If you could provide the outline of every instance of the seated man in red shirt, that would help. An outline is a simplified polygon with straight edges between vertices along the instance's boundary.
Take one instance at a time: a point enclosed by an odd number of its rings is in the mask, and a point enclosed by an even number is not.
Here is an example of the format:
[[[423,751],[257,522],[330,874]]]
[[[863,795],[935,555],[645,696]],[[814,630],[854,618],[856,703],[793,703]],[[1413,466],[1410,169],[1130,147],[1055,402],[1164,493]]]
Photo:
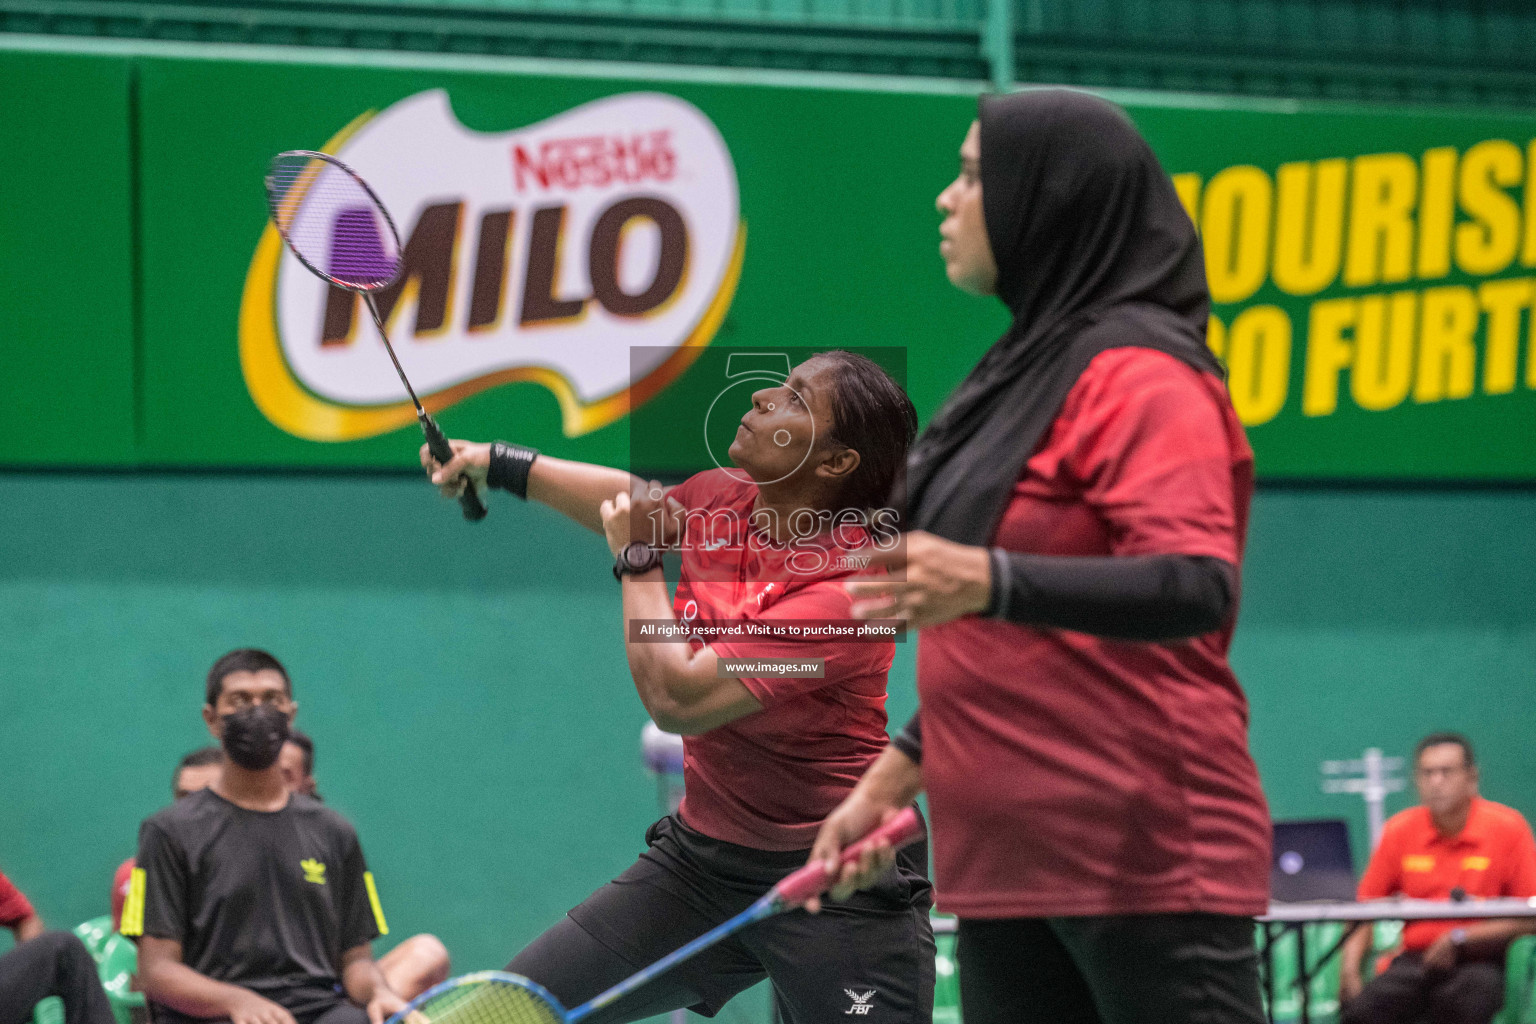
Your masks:
[[[1457,733],[1435,733],[1420,740],[1415,752],[1415,780],[1422,804],[1390,818],[1357,890],[1360,901],[1397,896],[1448,901],[1459,891],[1468,898],[1536,897],[1536,841],[1520,812],[1478,796],[1478,773],[1470,741]],[[1536,929],[1533,919],[1469,921],[1422,921],[1408,923],[1403,934],[1403,951],[1381,975],[1362,987],[1360,969],[1371,936],[1368,927],[1356,931],[1343,948],[1340,990],[1344,1024],[1392,1024],[1423,1019],[1430,1024],[1487,1024],[1502,1006],[1504,994],[1503,956],[1511,938]]]
[[[13,931],[17,946],[0,957],[0,1024],[22,1024],[31,1018],[38,1001],[56,995],[63,1000],[66,1024],[115,1024],[110,1005],[98,977],[95,961],[79,938],[70,932],[45,932],[43,923],[25,896],[0,873],[0,925]]]

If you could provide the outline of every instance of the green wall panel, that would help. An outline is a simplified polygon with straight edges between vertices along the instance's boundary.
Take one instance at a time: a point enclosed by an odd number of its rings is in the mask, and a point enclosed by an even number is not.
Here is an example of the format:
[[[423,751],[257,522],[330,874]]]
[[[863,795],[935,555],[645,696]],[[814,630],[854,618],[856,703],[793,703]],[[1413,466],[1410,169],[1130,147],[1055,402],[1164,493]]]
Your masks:
[[[353,138],[408,118],[432,89],[443,89],[458,138],[492,139],[598,99],[654,90],[694,105],[720,132],[734,164],[746,241],[740,283],[712,345],[731,348],[899,346],[910,352],[907,380],[920,413],[929,414],[1003,326],[999,304],[968,299],[949,286],[934,255],[932,197],[951,175],[957,139],[975,111],[970,96],[431,72],[187,60],[145,60],[142,70],[145,335],[143,460],[159,465],[406,466],[419,441],[408,417],[394,433],[340,441],[263,420],[252,402],[258,391],[237,361],[237,310],[265,219],[251,187],[272,151],[321,145],[360,115],[380,111]],[[1117,96],[1144,131],[1204,233],[1217,325],[1211,344],[1228,360],[1236,403],[1266,478],[1535,479],[1536,378],[1529,312],[1536,295],[1536,176],[1536,118],[1427,108],[1203,102],[1135,93]],[[630,426],[622,421],[571,437],[545,387],[524,382],[484,390],[445,409],[450,434],[511,437],[563,455],[622,464]],[[503,198],[482,199],[474,175],[512,176],[512,155],[497,149],[462,174],[424,163],[415,171],[431,184],[402,184],[397,219],[413,225],[425,203],[461,199],[470,222]],[[1405,205],[1390,215],[1370,213],[1368,175],[1391,161]],[[514,354],[531,341],[504,325],[480,337],[449,324],[449,343]],[[394,339],[408,361],[445,358],[441,333],[412,337],[397,328]],[[1411,302],[1406,319],[1367,335],[1369,314],[1403,295]],[[611,360],[628,359],[622,324],[607,334],[565,345],[608,345]],[[186,124],[205,125],[205,159],[182,161]],[[282,334],[283,357],[324,349],[316,336]],[[525,253],[513,245],[508,291],[516,296]],[[1516,290],[1512,306],[1484,297],[1488,286]],[[1297,283],[1297,263],[1324,267],[1314,281]],[[329,399],[326,416],[370,408]],[[526,217],[536,199],[520,196],[514,216]],[[512,354],[489,366],[514,369],[525,356]],[[462,263],[470,264],[468,229],[459,242]],[[188,262],[201,268],[195,285],[183,276]]]
[[[427,204],[462,200],[458,284],[467,293],[478,218],[496,203],[513,203],[513,224],[528,222],[534,206],[569,194],[497,196],[465,181],[512,179],[514,162],[499,140],[594,101],[651,94],[694,111],[724,143],[733,166],[743,242],[739,285],[722,291],[722,321],[700,337],[718,348],[906,347],[911,396],[928,415],[1003,327],[999,304],[966,298],[946,284],[936,254],[933,197],[952,175],[956,142],[975,110],[969,94],[516,73],[442,65],[381,67],[297,59],[238,60],[156,56],[136,59],[137,246],[126,244],[126,199],[76,184],[77,159],[38,211],[83,194],[121,217],[14,212],[4,237],[44,236],[42,259],[13,252],[26,285],[2,342],[19,370],[4,383],[18,427],[0,436],[0,464],[409,468],[419,441],[411,418],[333,435],[263,414],[241,348],[241,295],[267,295],[255,284],[266,222],[258,183],[272,152],[323,145],[361,123],[342,150],[383,124],[410,124],[364,170],[384,174],[413,151],[420,125],[401,114],[438,95],[454,143],[486,150],[474,162],[422,162],[398,184],[397,216],[408,234]],[[1205,236],[1217,325],[1211,344],[1225,357],[1262,478],[1536,480],[1536,351],[1530,337],[1536,285],[1536,118],[1471,109],[1260,102],[1116,92],[1158,153]],[[495,354],[488,365],[422,390],[456,436],[509,436],[560,455],[623,464],[631,426],[621,419],[576,428],[543,383],[486,383],[550,368],[527,355],[531,332],[499,325],[477,336],[452,320],[447,335],[393,333],[406,359],[426,368],[455,345]],[[330,358],[303,317],[270,329],[285,388],[313,399],[324,387],[292,369],[295,358]],[[385,389],[366,398],[324,397],[318,421],[405,409],[382,354],[366,368],[383,374]],[[605,321],[604,334],[560,335],[566,350],[615,365],[629,359],[629,326]],[[508,310],[520,301],[529,248],[519,227],[505,265]],[[100,255],[107,284],[83,288],[59,269],[82,251]],[[1391,163],[1394,210],[1371,214],[1371,178]],[[127,75],[117,58],[56,57],[62,64]],[[115,150],[97,164],[97,185],[126,171]],[[26,414],[45,415],[46,443],[20,429]],[[56,331],[49,310],[67,309],[85,326]],[[1311,283],[1296,282],[1298,261],[1326,267]],[[1410,313],[1383,326],[1382,310],[1402,299]]]
[[[1529,754],[1536,711],[1536,561],[1536,491],[1325,490],[1262,489],[1254,503],[1241,615],[1231,658],[1252,702],[1253,747],[1275,818],[1340,816],[1352,819],[1357,865],[1367,844],[1363,803],[1358,796],[1320,794],[1320,761],[1359,757],[1365,747],[1381,747],[1388,755],[1407,756],[1420,736],[1441,729],[1463,730],[1478,748],[1485,796],[1510,804],[1536,821],[1536,762]],[[1389,812],[1413,802],[1411,790],[1388,798]]]
[[[49,919],[65,924],[104,912],[112,868],[132,850],[137,822],[168,800],[170,768],[181,754],[208,741],[198,716],[203,673],[218,654],[240,644],[268,645],[294,672],[302,725],[317,739],[321,792],[359,825],[395,936],[426,929],[444,937],[461,968],[495,967],[636,854],[657,793],[639,764],[638,733],[644,718],[619,645],[619,607],[602,542],[544,510],[498,499],[488,520],[472,531],[425,485],[398,479],[175,475],[130,477],[0,474],[0,715],[17,741],[0,746],[0,866],[29,892]],[[1364,810],[1359,798],[1321,794],[1319,763],[1376,746],[1400,756],[1431,729],[1461,728],[1478,744],[1487,794],[1536,817],[1536,764],[1529,756],[1536,658],[1536,492],[1262,490],[1257,499],[1233,661],[1252,701],[1252,743],[1275,816],[1341,816],[1353,822],[1357,858],[1364,854]],[[890,719],[900,724],[913,709],[913,646],[901,646],[891,680]]]
[[[0,464],[122,464],[135,459],[134,334],[131,232],[130,63],[127,59],[0,52],[0,150],[6,154],[0,209],[0,433]]]
[[[1000,307],[969,300],[946,284],[937,259],[934,198],[954,171],[955,149],[974,101],[963,97],[554,77],[509,79],[505,76],[222,61],[145,60],[141,72],[145,312],[144,400],[146,411],[142,458],[149,465],[390,466],[411,465],[420,440],[414,423],[389,435],[342,443],[317,442],[289,435],[265,420],[253,403],[238,359],[239,298],[267,218],[258,187],[272,153],[291,148],[318,148],[359,115],[432,89],[447,88],[455,118],[473,132],[506,132],[614,94],[661,89],[702,109],[727,140],[738,181],[747,241],[740,284],[713,344],[735,347],[909,346],[908,380],[919,408],[931,411],[1003,326]],[[446,410],[442,422],[456,436],[505,435],[569,456],[620,464],[627,458],[628,425],[622,421],[579,437],[564,437],[554,398],[543,386],[519,382],[482,392]],[[188,124],[199,125],[199,160],[184,160]],[[514,250],[509,303],[516,301],[523,254]],[[394,211],[406,232],[417,211]],[[395,343],[404,352],[418,343],[396,331]],[[627,362],[629,350],[615,342],[611,358]],[[893,169],[891,174],[868,175],[869,166]],[[913,145],[913,139],[943,140],[943,145]]]

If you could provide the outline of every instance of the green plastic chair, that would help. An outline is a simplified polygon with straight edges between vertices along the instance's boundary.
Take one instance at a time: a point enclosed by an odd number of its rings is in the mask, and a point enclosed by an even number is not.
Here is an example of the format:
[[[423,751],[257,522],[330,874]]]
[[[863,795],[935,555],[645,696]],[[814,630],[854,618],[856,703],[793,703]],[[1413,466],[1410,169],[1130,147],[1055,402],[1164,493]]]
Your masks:
[[[936,954],[933,1024],[961,1024],[958,970],[955,955],[956,937],[954,933],[935,934]]]
[[[1536,1024],[1536,935],[1526,935],[1512,942],[1506,954],[1506,986],[1505,1003],[1499,1014],[1495,1016],[1493,1024]]]
[[[137,967],[137,950],[132,941],[117,933],[110,916],[105,915],[77,925],[73,930],[98,964],[98,974],[118,1024],[139,1024],[148,1018],[143,994],[131,990],[132,979]],[[54,996],[40,1002],[34,1010],[33,1024],[64,1024],[63,1002]]]
[[[1273,975],[1274,1004],[1269,1008],[1270,1019],[1278,1023],[1299,1020],[1301,999],[1296,980],[1298,966],[1296,940],[1293,935],[1287,934],[1276,940],[1270,952],[1269,962]],[[1316,1022],[1334,1019],[1339,1009],[1339,962],[1336,956],[1324,968],[1313,975],[1309,983],[1309,1004],[1312,1021]],[[1304,924],[1308,962],[1315,962],[1321,953],[1332,947],[1343,935],[1344,925],[1334,922]],[[1262,942],[1262,928],[1256,937]]]
[[[1506,976],[1504,1005],[1489,1024],[1536,1024],[1536,934],[1518,938],[1512,942],[1506,953]],[[1376,954],[1395,948],[1400,937],[1402,926],[1400,922],[1378,922],[1375,929],[1375,941],[1368,962],[1374,963]]]

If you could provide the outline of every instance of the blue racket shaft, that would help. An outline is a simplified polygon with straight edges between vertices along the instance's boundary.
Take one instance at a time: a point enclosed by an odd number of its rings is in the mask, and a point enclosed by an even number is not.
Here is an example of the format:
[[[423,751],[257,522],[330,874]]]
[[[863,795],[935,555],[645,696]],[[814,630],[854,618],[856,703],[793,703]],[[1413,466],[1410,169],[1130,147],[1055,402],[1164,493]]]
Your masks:
[[[820,861],[802,867],[781,881],[745,910],[568,1013],[567,1021],[572,1024],[646,984],[673,967],[747,926],[804,903],[810,898],[824,892],[835,879]],[[915,841],[923,836],[923,825],[915,810],[909,806],[886,823],[843,851],[841,864],[855,863],[871,845],[884,841],[894,849]]]
[[[795,871],[745,910],[569,1012],[554,995],[530,979],[499,971],[479,972],[452,979],[428,990],[391,1018],[386,1024],[573,1024],[610,1005],[679,964],[747,926],[802,904],[828,889],[836,875],[818,860]],[[915,810],[909,807],[843,852],[840,864],[855,863],[871,845],[884,841],[895,849],[921,838],[924,828]]]
[[[770,891],[745,910],[585,1003],[570,1011],[566,1017],[568,1024],[573,1024],[591,1014],[610,1005],[624,996],[640,988],[682,962],[692,957],[746,926],[769,917],[788,908],[776,891]]]

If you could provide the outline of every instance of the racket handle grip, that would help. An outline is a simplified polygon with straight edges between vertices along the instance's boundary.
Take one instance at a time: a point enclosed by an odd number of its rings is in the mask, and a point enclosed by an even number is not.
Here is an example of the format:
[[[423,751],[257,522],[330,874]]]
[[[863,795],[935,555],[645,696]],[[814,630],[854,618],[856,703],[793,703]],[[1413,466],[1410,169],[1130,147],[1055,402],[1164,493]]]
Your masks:
[[[431,416],[422,411],[419,417],[420,424],[426,439],[429,451],[434,459],[441,465],[445,464],[453,458],[453,453],[448,440]],[[458,498],[466,521],[477,522],[485,518],[488,510],[482,501],[472,480],[465,478],[465,488]]]
[[[915,808],[908,806],[887,822],[844,850],[840,857],[840,865],[855,863],[869,847],[883,840],[895,850],[923,838],[924,828]],[[788,905],[800,905],[813,896],[819,895],[831,886],[836,877],[825,868],[820,860],[799,869],[774,887],[780,901]]]

